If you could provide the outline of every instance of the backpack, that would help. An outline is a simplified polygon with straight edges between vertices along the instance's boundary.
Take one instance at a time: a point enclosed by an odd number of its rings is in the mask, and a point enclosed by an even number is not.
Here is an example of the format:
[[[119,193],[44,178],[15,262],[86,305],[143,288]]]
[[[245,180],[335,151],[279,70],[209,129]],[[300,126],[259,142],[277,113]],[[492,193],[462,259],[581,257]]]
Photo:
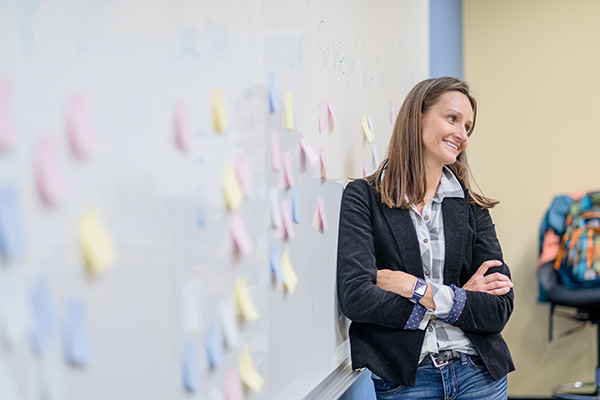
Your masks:
[[[576,289],[583,288],[600,287],[600,192],[590,192],[572,204],[565,220],[565,230],[561,240],[558,256],[555,261],[555,266],[564,285],[569,288]]]

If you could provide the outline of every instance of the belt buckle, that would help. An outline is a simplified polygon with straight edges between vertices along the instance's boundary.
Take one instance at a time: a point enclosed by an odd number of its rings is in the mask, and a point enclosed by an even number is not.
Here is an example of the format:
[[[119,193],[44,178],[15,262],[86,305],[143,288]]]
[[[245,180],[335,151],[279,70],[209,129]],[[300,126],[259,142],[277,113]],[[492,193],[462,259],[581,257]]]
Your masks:
[[[433,353],[431,353],[429,354],[432,360],[434,366],[437,368],[441,367],[447,364],[448,364],[448,360],[444,360],[440,362],[439,363]]]

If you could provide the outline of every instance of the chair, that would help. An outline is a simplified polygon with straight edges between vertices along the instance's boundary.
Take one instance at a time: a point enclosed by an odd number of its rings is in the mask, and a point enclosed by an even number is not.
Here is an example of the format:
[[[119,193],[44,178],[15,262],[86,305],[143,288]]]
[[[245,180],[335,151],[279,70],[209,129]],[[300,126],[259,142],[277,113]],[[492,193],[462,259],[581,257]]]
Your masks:
[[[575,400],[582,399],[600,399],[600,288],[582,289],[573,290],[564,286],[560,280],[558,273],[554,267],[554,261],[550,261],[538,266],[538,281],[541,291],[544,295],[544,301],[550,303],[549,328],[549,340],[553,339],[553,315],[562,316],[566,315],[555,308],[559,306],[569,307],[575,309],[573,314],[568,314],[570,318],[586,323],[596,324],[597,333],[597,363],[595,381],[587,383],[577,382],[560,386],[554,389],[553,397],[557,399]],[[570,329],[567,333],[574,331]]]

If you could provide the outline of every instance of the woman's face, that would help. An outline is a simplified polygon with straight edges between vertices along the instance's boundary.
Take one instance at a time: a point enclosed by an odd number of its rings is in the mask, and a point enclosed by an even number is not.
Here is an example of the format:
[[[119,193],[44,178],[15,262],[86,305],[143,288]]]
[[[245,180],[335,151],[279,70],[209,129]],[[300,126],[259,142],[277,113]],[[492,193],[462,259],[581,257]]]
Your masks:
[[[468,141],[467,135],[473,124],[473,111],[468,97],[457,91],[450,91],[441,95],[435,104],[428,109],[422,117],[422,135],[424,146],[424,156],[426,168],[439,168],[454,163],[460,153],[467,147]]]

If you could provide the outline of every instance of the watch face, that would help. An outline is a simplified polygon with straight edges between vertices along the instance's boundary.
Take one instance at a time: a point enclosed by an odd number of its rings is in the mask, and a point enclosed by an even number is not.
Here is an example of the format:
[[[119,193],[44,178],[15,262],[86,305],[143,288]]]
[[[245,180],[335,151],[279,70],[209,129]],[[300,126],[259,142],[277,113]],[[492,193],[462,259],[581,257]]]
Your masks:
[[[426,284],[424,285],[419,282],[414,289],[414,293],[420,296],[424,296],[427,288],[427,286]]]

